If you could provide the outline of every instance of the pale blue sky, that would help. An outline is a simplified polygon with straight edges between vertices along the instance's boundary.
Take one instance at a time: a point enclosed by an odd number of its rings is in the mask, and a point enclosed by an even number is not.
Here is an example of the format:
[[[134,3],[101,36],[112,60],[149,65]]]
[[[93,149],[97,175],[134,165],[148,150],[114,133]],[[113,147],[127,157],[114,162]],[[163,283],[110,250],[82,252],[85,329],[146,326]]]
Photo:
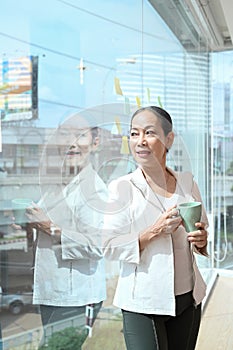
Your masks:
[[[116,59],[141,54],[142,50],[146,53],[169,52],[180,50],[180,46],[171,32],[167,28],[148,2],[144,0],[144,22],[142,23],[141,15],[142,11],[141,1],[130,0],[118,1],[113,0],[69,1],[68,5],[59,0],[40,1],[22,0],[10,0],[1,3],[0,24],[0,46],[1,54],[7,57],[30,54],[39,56],[39,116],[41,125],[55,125],[77,107],[85,108],[85,107],[102,103],[103,98],[109,102],[116,100],[113,94],[112,82],[114,77],[110,70],[117,65]],[[77,67],[82,56],[87,69],[84,73],[84,85],[80,86],[80,73]],[[142,37],[140,32],[142,28],[147,33],[142,43]],[[152,28],[156,29],[151,37]]]

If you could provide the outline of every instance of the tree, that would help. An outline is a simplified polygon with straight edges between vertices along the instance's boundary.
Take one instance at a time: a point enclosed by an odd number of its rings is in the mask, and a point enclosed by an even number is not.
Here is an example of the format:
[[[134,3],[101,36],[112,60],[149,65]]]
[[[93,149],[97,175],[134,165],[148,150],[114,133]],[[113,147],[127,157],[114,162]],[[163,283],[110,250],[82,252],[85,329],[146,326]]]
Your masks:
[[[55,333],[49,338],[48,344],[44,345],[43,346],[38,349],[40,350],[81,350],[83,344],[88,334],[88,330],[84,328],[80,328],[70,327]]]

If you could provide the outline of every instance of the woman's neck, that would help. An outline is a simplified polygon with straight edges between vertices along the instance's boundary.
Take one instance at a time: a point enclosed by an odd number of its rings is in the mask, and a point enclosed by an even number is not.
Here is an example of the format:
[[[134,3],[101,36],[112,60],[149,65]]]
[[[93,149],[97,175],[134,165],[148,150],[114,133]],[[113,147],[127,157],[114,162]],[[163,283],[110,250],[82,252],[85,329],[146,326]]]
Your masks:
[[[166,197],[170,197],[175,191],[176,187],[176,180],[173,174],[164,166],[156,169],[148,169],[142,168],[142,171],[145,178],[147,182],[154,192],[158,194],[162,195]]]

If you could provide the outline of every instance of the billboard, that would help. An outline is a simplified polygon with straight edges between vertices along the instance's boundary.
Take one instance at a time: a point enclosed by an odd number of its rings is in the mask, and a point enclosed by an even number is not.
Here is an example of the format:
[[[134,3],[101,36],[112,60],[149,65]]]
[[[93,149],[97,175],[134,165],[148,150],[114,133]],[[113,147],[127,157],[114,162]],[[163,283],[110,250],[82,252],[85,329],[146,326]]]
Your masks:
[[[1,118],[2,122],[7,122],[29,120],[38,118],[38,57],[34,56],[23,56],[25,57],[11,58],[3,58],[0,62],[0,104]]]

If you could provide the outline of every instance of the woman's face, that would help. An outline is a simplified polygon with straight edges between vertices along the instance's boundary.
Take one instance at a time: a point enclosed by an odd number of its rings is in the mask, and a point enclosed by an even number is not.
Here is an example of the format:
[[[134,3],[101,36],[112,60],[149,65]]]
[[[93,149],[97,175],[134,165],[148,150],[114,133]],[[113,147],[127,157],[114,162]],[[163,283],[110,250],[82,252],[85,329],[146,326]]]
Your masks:
[[[141,112],[134,117],[132,121],[131,129],[130,134],[130,146],[132,154],[136,162],[142,166],[149,167],[153,166],[158,163],[161,164],[165,163],[166,157],[166,152],[171,146],[173,142],[174,136],[173,132],[170,132],[166,137],[161,125],[160,119],[152,112],[147,110]]]
[[[67,160],[71,166],[77,166],[81,169],[88,165],[89,161],[89,157],[92,151],[94,151],[96,143],[94,142],[92,134],[90,129],[86,128],[87,129],[80,129],[78,133],[75,134],[75,139],[71,146],[70,147],[68,152],[67,153]]]

